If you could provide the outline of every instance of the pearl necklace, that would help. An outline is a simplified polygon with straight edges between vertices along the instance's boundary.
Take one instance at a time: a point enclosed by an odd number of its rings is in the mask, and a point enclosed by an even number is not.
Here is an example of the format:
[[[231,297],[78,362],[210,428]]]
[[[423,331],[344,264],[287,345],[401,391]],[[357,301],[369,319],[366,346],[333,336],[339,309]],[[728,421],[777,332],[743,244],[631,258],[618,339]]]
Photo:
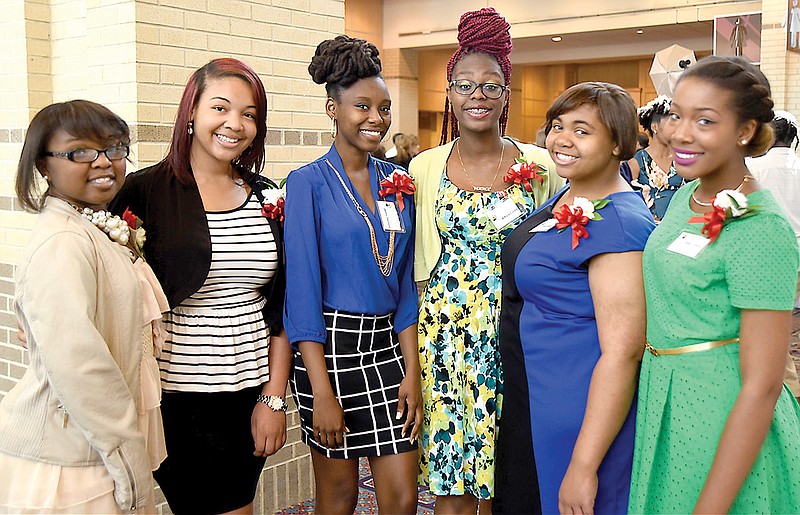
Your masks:
[[[111,240],[121,245],[126,246],[129,240],[130,229],[126,222],[116,215],[112,215],[106,210],[95,211],[88,207],[81,208],[77,206],[70,204],[83,218],[91,222],[97,227],[105,232]]]

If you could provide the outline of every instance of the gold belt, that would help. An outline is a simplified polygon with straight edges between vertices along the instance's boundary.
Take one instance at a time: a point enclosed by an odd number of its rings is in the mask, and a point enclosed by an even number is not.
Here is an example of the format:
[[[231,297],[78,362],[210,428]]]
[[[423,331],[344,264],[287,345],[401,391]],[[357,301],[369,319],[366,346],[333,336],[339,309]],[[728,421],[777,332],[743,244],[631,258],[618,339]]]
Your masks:
[[[685,354],[686,353],[699,352],[708,350],[739,342],[739,337],[729,339],[705,342],[674,348],[658,349],[653,347],[649,342],[645,341],[645,349],[650,352],[653,356]]]

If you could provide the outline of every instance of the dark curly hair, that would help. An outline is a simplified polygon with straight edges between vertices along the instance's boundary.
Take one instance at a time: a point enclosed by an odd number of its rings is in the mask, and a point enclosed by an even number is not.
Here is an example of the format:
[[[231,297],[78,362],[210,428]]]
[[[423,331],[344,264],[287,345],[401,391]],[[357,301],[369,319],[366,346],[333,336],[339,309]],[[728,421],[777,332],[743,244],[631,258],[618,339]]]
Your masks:
[[[639,124],[648,133],[650,137],[654,136],[652,125],[654,123],[658,124],[669,114],[671,102],[670,98],[664,95],[660,95],[645,105],[639,108],[637,112]]]
[[[746,155],[757,156],[766,152],[771,146],[774,139],[774,133],[771,123],[774,117],[773,110],[774,104],[768,79],[757,67],[743,57],[721,57],[712,55],[699,60],[684,71],[679,79],[678,84],[691,77],[711,82],[717,87],[731,92],[735,100],[730,107],[735,112],[740,123],[753,119],[758,123],[754,136],[746,145]]]
[[[325,84],[327,95],[340,102],[341,92],[362,78],[373,77],[380,77],[382,67],[377,47],[363,39],[353,38],[343,34],[332,39],[321,42],[317,47],[308,69],[313,81],[318,84]]]

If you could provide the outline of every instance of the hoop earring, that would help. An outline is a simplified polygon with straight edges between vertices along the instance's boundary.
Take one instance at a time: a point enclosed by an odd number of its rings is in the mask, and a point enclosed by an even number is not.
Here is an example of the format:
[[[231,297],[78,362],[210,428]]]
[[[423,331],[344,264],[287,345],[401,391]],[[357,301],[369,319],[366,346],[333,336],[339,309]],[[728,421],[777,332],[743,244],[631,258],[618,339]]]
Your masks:
[[[331,118],[331,126],[330,133],[333,138],[337,137],[338,129],[337,123],[335,118]]]
[[[190,120],[188,123],[188,129],[187,131],[189,135],[193,135],[193,121]]]

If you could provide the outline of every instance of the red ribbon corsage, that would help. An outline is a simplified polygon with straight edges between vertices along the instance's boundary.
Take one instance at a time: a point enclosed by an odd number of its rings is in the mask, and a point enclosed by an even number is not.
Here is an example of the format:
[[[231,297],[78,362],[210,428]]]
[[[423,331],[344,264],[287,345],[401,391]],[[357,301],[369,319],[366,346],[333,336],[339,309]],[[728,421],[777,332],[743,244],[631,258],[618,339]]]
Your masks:
[[[515,159],[515,164],[511,166],[504,177],[504,181],[508,183],[522,184],[528,192],[533,192],[533,180],[539,181],[540,186],[544,181],[544,173],[548,170],[543,166],[536,163],[530,163],[521,157]],[[537,173],[541,170],[542,174]]]
[[[264,198],[262,206],[261,212],[264,217],[277,220],[280,222],[284,222],[285,193],[283,188],[270,188],[261,191]]]
[[[749,206],[747,198],[744,194],[736,190],[722,190],[716,196],[711,199],[711,204],[712,210],[701,216],[696,216],[692,217],[687,221],[690,223],[704,223],[700,233],[706,235],[712,243],[718,238],[721,233],[723,227],[735,219],[744,218],[755,215],[758,210],[758,206]]]
[[[382,199],[391,194],[395,194],[401,212],[404,208],[404,201],[403,194],[413,194],[416,188],[410,175],[396,168],[388,178],[382,180],[380,183],[381,188],[378,193]]]
[[[602,216],[597,211],[607,205],[610,201],[606,199],[591,201],[583,197],[575,197],[572,205],[563,204],[558,211],[553,214],[557,222],[556,227],[561,233],[569,226],[572,230],[572,249],[574,250],[579,244],[581,238],[588,238],[589,234],[586,227],[591,220],[602,220]]]

